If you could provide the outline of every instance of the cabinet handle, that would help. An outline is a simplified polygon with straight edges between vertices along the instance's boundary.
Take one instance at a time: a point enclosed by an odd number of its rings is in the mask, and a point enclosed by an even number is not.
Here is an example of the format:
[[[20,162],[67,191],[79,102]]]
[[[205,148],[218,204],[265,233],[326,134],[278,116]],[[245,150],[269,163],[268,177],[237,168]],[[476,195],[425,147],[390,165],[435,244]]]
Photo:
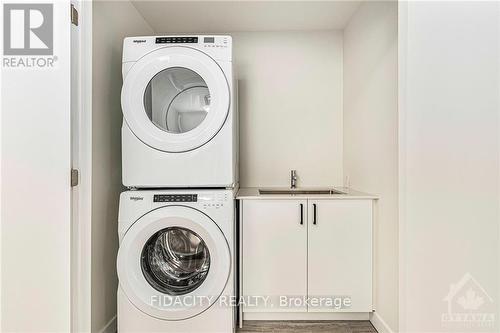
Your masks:
[[[317,223],[317,209],[316,204],[313,204],[313,225],[316,225]]]
[[[300,204],[300,225],[303,225],[303,204]]]

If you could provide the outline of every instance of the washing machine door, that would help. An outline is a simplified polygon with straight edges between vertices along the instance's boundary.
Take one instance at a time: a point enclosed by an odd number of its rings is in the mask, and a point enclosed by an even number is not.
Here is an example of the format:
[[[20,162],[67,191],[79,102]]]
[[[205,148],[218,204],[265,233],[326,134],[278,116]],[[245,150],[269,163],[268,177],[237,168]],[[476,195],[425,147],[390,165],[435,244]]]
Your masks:
[[[174,46],[161,48],[146,55],[135,63],[125,77],[122,89],[121,101],[124,118],[131,131],[143,142],[153,148],[167,152],[183,152],[195,149],[209,142],[218,132],[225,122],[229,111],[230,101],[230,93],[227,78],[218,64],[210,57],[201,51],[187,47],[180,47]]]
[[[117,259],[117,269],[120,286],[130,301],[140,310],[146,314],[164,320],[181,320],[193,317],[207,310],[218,300],[228,281],[231,263],[228,243],[222,232],[213,220],[203,213],[193,208],[182,206],[167,206],[155,210],[143,216],[130,227],[121,241]]]

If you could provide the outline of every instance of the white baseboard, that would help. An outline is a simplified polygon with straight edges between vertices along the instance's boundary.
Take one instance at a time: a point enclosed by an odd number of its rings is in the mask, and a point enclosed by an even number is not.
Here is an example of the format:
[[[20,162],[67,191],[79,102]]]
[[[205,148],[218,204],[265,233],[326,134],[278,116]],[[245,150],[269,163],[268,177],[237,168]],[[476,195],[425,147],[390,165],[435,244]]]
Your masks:
[[[116,333],[117,331],[117,319],[116,314],[100,331],[99,329],[99,333]]]
[[[272,320],[369,320],[369,313],[343,313],[339,312],[333,313],[305,312],[300,313],[300,312],[293,313],[287,312],[277,312],[273,313],[267,312],[243,312],[243,320],[263,320],[267,321]]]
[[[377,331],[379,333],[394,333],[394,332],[377,312],[374,312],[370,314],[370,321]]]

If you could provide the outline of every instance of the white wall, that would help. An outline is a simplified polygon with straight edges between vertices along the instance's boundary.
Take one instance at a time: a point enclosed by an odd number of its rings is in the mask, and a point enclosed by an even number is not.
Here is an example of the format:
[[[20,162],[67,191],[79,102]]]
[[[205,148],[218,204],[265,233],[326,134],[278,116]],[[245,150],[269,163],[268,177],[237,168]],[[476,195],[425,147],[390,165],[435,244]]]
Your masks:
[[[0,77],[1,81],[1,231],[1,332],[68,332],[70,328],[70,242],[71,236],[70,199],[70,33],[68,1],[55,1],[54,6],[54,54],[58,57],[55,68],[38,69],[34,68],[1,69]]]
[[[410,2],[401,5],[400,17],[401,87],[400,103],[401,243],[401,332],[449,332],[466,331],[499,332],[499,282],[500,246],[499,215],[499,56],[499,4],[495,2]],[[447,311],[447,304],[443,299],[448,293],[451,284],[457,283],[466,273],[470,273],[493,299],[494,304],[475,286],[469,287],[486,302],[472,313],[496,313],[496,326],[492,328],[467,327],[465,322],[450,326],[440,320]],[[454,300],[453,311],[466,312]]]
[[[398,59],[397,2],[371,2],[362,4],[358,10],[351,18],[344,32],[344,176],[350,179],[350,187],[380,195],[377,205],[377,215],[374,228],[375,237],[374,276],[374,296],[375,322],[380,332],[385,332],[380,326],[380,318],[391,329],[396,332],[398,328],[398,111],[397,106],[398,82]]]
[[[232,33],[234,46],[234,61],[239,80],[240,134],[240,182],[242,186],[289,186],[290,169],[296,169],[299,176],[299,186],[330,185],[341,185],[342,181],[342,33],[337,31],[313,31],[311,32],[252,32]]]
[[[118,245],[117,226],[119,195],[122,188],[121,179],[121,136],[120,131],[122,119],[120,96],[122,83],[121,68],[122,43],[125,36],[152,34],[152,30],[129,1],[95,1],[93,8],[93,71],[92,158],[93,163],[92,172],[92,331],[99,332],[116,314],[116,294],[117,288],[116,265],[116,257]]]

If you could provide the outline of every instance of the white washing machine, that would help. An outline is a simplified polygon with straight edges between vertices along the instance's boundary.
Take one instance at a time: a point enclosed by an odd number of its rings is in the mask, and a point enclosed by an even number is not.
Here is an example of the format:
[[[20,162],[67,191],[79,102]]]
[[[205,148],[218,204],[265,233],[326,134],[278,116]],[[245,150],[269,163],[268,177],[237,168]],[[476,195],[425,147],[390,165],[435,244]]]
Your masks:
[[[232,40],[230,36],[210,36],[191,35],[187,36],[154,36],[125,38],[123,48],[123,83],[121,101],[124,119],[122,129],[122,181],[125,186],[140,188],[163,187],[233,187],[237,182],[238,158],[237,154],[238,140],[236,89],[232,65]]]
[[[118,296],[118,332],[233,332],[235,328],[235,309],[231,304],[235,286],[234,277],[234,194],[232,190],[140,190],[121,193],[119,215],[119,238],[120,242],[117,260],[117,268],[119,281]]]

